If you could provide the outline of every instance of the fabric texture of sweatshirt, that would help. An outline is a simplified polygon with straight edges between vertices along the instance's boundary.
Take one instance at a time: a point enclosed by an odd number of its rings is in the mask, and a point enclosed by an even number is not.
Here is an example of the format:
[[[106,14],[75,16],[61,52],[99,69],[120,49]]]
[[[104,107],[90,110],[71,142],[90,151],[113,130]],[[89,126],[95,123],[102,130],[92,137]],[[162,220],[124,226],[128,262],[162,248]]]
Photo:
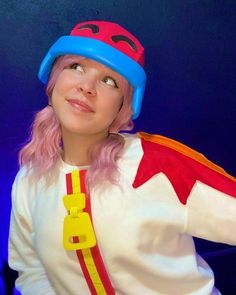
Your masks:
[[[224,174],[219,167],[201,163],[202,158],[196,159],[187,152],[168,144],[170,140],[161,137],[161,144],[145,135],[141,136],[124,134],[125,144],[122,155],[118,162],[120,176],[118,185],[102,184],[92,190],[90,195],[94,229],[98,245],[110,280],[117,295],[152,295],[156,294],[175,295],[193,294],[198,295],[221,294],[214,286],[214,274],[205,261],[196,253],[192,236],[214,241],[236,245],[236,235],[232,234],[236,227],[236,184],[234,179]],[[22,295],[38,294],[43,295],[86,295],[90,293],[75,252],[64,250],[62,242],[63,236],[63,222],[67,213],[62,200],[66,192],[65,175],[71,171],[85,168],[68,165],[61,160],[56,166],[58,177],[53,185],[46,187],[43,179],[36,184],[30,184],[24,166],[18,173],[14,182],[12,192],[12,209],[9,242],[9,266],[20,273],[15,285]],[[215,186],[213,180],[218,180]]]

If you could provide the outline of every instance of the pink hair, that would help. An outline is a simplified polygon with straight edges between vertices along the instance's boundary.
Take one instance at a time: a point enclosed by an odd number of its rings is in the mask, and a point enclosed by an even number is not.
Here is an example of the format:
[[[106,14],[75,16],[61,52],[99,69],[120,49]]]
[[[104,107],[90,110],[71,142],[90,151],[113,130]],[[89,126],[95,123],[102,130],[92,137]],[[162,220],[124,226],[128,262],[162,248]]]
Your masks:
[[[47,172],[47,184],[51,183],[55,177],[52,172],[60,156],[62,148],[62,141],[60,125],[51,106],[47,106],[36,114],[36,115],[31,128],[31,135],[29,141],[21,150],[19,154],[19,162],[20,166],[26,165],[27,171],[31,170],[33,179],[37,180],[44,176]],[[130,130],[133,128],[133,124],[131,120],[132,112],[132,87],[126,83],[123,83],[126,85],[124,97],[122,106],[116,118],[111,125],[109,129],[110,135],[102,141],[91,147],[89,151],[90,162],[91,164],[87,172],[86,182],[87,188],[91,188],[104,181],[108,181],[115,184],[118,183],[118,175],[117,160],[119,157],[124,145],[123,137],[117,133],[121,130]],[[67,66],[73,62],[75,56],[69,55],[58,57],[53,67],[46,90],[50,102],[53,89],[56,81],[61,71]]]

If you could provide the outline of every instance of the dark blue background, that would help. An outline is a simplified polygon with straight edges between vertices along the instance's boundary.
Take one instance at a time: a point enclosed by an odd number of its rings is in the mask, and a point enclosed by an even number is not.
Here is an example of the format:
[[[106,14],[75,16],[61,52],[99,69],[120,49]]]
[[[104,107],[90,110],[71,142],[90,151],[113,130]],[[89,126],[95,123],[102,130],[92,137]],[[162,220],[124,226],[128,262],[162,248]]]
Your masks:
[[[231,175],[236,175],[235,141],[236,125],[236,104],[235,100],[236,94],[236,58],[235,53],[236,1],[178,0],[174,1],[146,0],[93,1],[89,0],[79,1],[29,1],[4,1],[0,0],[0,36],[1,40],[0,57],[0,95],[1,99],[0,110],[0,193],[1,197],[0,208],[0,252],[0,270],[2,260],[7,261],[7,241],[10,206],[10,190],[17,168],[17,152],[28,135],[28,129],[34,113],[47,104],[43,86],[37,79],[37,73],[40,62],[49,46],[59,37],[68,33],[77,22],[92,19],[103,19],[120,23],[140,39],[146,49],[146,70],[148,77],[143,109],[140,118],[135,121],[135,130],[157,133],[176,139],[203,153],[211,160],[224,167]],[[223,294],[236,294],[236,285],[231,274],[236,266],[236,250],[231,247],[197,240],[198,251],[204,254],[216,273],[216,285],[223,290]],[[5,267],[5,276],[9,282],[12,275]]]

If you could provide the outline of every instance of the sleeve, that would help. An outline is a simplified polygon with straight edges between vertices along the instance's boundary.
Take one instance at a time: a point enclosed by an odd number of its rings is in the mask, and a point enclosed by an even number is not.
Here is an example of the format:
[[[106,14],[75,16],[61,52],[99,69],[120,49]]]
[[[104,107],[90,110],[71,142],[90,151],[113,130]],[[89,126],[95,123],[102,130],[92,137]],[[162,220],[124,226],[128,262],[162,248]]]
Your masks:
[[[142,141],[143,155],[137,171],[133,185],[135,187],[140,186],[154,175],[162,172],[166,175],[174,189],[179,200],[187,208],[187,220],[185,230],[186,233],[192,236],[221,243],[225,243],[236,246],[236,179],[227,173],[220,167],[216,165],[207,159],[201,154],[180,143],[161,136],[141,134]]]
[[[187,214],[186,233],[196,237],[216,242],[229,244],[232,245],[236,245],[236,198],[233,196],[225,193],[197,180],[187,200]]]
[[[18,272],[18,277],[15,283],[17,290],[21,292],[22,295],[30,295],[34,294],[47,295],[54,295],[56,294],[50,282],[43,266],[34,248],[32,241],[32,233],[33,235],[32,222],[29,207],[29,199],[27,195],[27,186],[24,180],[18,174],[13,185],[12,192],[12,207],[10,224],[9,245],[8,253],[9,257],[9,266]]]

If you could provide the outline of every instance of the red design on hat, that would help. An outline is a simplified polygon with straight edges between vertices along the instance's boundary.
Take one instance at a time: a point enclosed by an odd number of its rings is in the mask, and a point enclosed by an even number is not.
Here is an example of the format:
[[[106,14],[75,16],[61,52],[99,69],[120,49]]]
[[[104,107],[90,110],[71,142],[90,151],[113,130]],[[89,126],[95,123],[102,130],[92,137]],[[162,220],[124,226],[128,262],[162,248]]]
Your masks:
[[[86,37],[96,39],[105,43],[120,51],[134,60],[138,63],[143,67],[144,65],[144,49],[143,47],[136,37],[135,37],[125,29],[119,25],[115,23],[104,21],[87,21],[78,24],[74,27],[70,34],[71,36],[75,36]]]

